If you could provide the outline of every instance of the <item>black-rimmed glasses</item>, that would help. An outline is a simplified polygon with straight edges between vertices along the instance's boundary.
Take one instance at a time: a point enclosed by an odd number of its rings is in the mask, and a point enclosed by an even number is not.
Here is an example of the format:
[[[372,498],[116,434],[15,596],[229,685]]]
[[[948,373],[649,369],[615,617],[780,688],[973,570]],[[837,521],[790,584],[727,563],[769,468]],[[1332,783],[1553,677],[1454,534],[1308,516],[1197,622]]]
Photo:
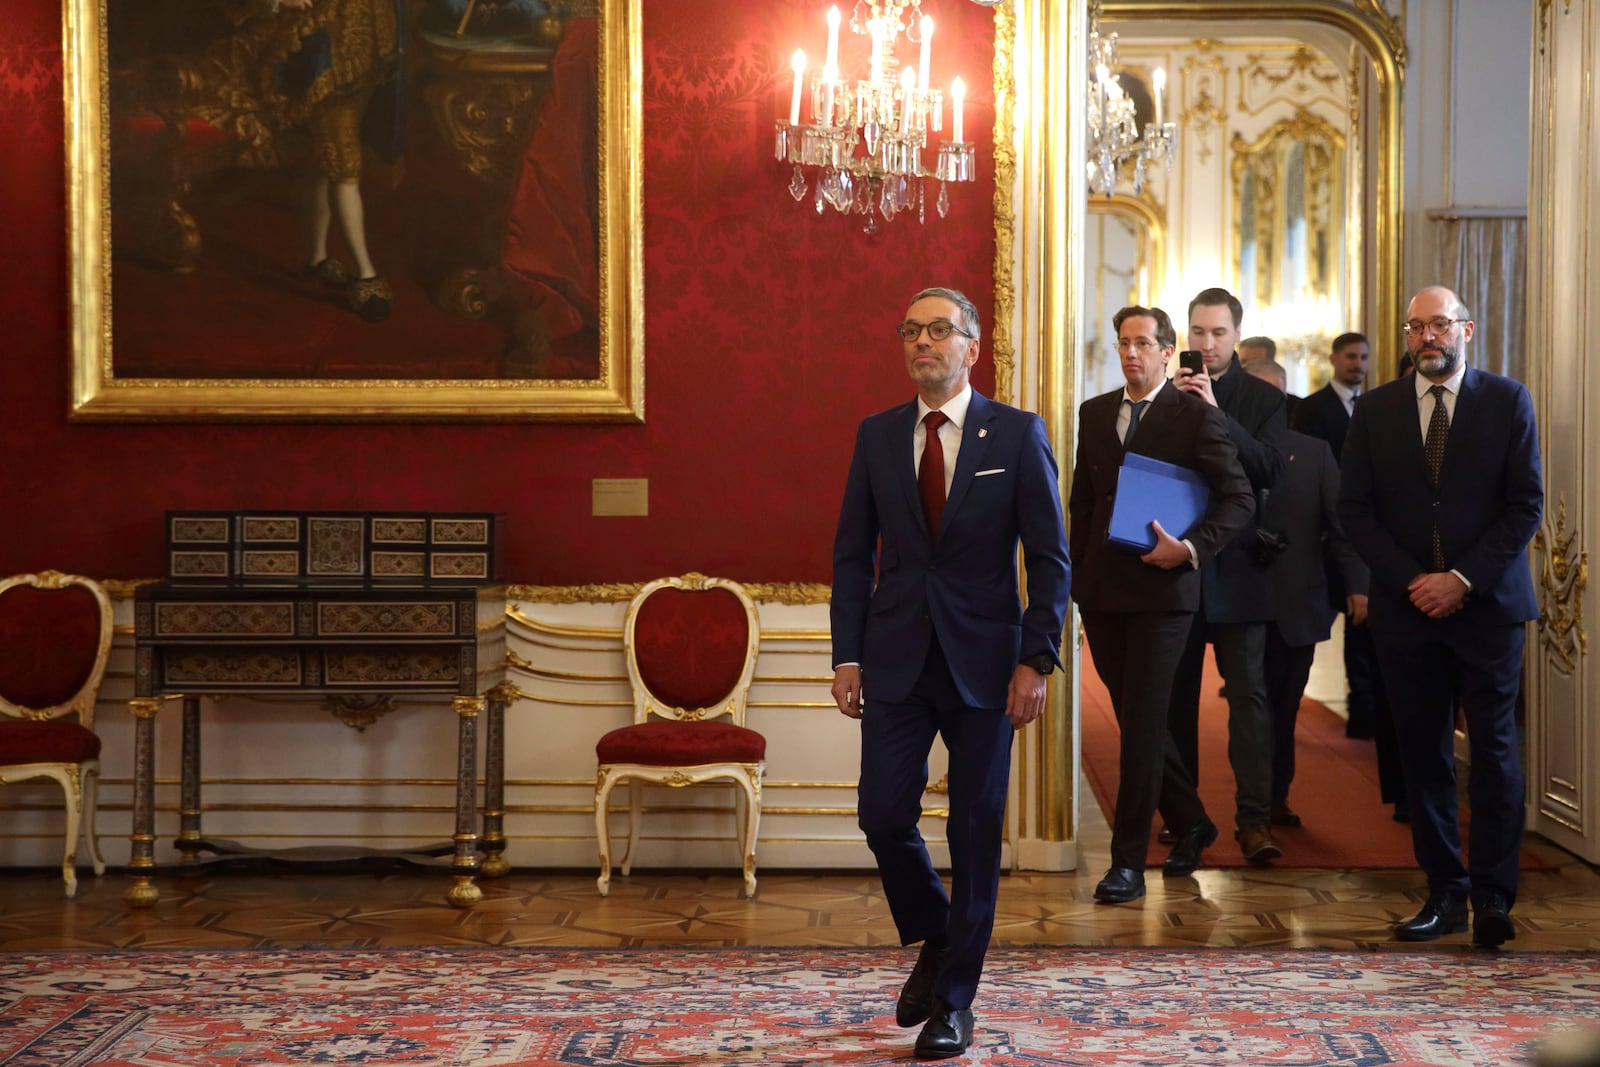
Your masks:
[[[947,320],[937,319],[925,324],[910,320],[904,321],[896,326],[896,332],[904,342],[915,342],[925,329],[931,340],[936,342],[945,340],[954,332],[970,339],[973,335]]]

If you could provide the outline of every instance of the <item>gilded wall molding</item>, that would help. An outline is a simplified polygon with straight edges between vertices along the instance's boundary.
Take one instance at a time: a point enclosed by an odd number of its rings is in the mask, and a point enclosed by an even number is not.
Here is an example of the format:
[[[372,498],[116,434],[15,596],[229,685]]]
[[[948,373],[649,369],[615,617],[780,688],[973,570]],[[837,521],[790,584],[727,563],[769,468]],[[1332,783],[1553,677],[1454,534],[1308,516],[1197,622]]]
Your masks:
[[[1012,266],[1016,235],[1016,221],[1013,192],[1016,179],[1017,153],[1015,126],[1015,74],[1014,51],[1016,20],[1013,5],[1003,4],[994,10],[995,38],[993,69],[995,111],[994,128],[994,189],[993,198],[995,249],[993,272],[994,301],[992,354],[995,376],[994,397],[1003,403],[1016,404],[1016,354],[1010,326],[1016,313],[1016,286]],[[812,600],[780,600],[784,603],[816,603]]]
[[[608,583],[561,586],[514,584],[507,587],[508,599],[545,604],[617,603],[630,601],[646,583]],[[740,582],[747,594],[755,601],[796,605],[826,604],[830,601],[831,587],[824,583],[784,582]]]
[[[1587,551],[1573,548],[1581,541],[1577,530],[1567,531],[1565,493],[1560,496],[1556,521],[1552,529],[1547,515],[1534,537],[1533,546],[1542,556],[1539,570],[1540,600],[1539,635],[1550,665],[1561,674],[1570,675],[1577,671],[1578,661],[1587,652],[1587,639],[1583,624],[1581,595],[1587,586]]]

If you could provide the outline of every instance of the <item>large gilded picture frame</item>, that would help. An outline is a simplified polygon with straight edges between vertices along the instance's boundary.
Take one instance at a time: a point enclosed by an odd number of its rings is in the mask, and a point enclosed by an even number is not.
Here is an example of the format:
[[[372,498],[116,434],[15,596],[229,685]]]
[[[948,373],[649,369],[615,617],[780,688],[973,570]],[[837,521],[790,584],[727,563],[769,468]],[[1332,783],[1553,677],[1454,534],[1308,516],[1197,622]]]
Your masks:
[[[63,0],[71,323],[71,417],[76,420],[534,420],[602,422],[643,421],[643,327],[639,0],[547,4],[539,0],[99,0]]]

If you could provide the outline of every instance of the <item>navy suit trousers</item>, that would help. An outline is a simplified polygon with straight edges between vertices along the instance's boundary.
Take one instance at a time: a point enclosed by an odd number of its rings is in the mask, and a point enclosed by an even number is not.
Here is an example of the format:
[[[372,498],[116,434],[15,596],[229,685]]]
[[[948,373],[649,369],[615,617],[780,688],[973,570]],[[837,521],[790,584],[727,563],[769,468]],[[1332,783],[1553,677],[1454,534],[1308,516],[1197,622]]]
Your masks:
[[[1391,702],[1409,802],[1414,851],[1433,893],[1470,894],[1475,903],[1489,892],[1503,895],[1508,904],[1515,902],[1525,806],[1524,784],[1515,717],[1525,639],[1525,624],[1477,625],[1465,623],[1457,616],[1424,624],[1379,628],[1374,635],[1380,665]],[[1458,705],[1465,718],[1470,752],[1469,796],[1471,807],[1467,861],[1463,863],[1454,759],[1454,735]]]
[[[885,894],[902,943],[948,944],[950,949],[934,993],[953,1008],[970,1008],[981,974],[993,926],[1000,871],[1002,836],[1014,730],[1003,709],[971,707],[963,703],[936,638],[917,681],[902,703],[867,702],[862,719],[861,769],[858,790],[858,822],[877,861]],[[951,861],[951,887],[948,895],[931,861],[918,826],[928,775],[928,757],[936,734],[949,752],[947,837]]]

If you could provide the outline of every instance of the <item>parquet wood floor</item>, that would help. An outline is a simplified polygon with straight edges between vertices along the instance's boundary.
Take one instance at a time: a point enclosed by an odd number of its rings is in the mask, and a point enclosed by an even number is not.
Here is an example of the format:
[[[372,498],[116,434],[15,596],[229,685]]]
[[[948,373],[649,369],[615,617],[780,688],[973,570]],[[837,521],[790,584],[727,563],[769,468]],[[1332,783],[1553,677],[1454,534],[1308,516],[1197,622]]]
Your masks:
[[[761,871],[757,898],[745,901],[735,871],[706,874],[640,872],[614,877],[609,898],[596,895],[593,871],[520,871],[483,883],[484,900],[470,911],[448,907],[441,898],[448,878],[437,872],[403,869],[346,873],[271,868],[249,872],[214,872],[156,879],[163,896],[154,909],[133,912],[123,905],[124,875],[82,876],[77,899],[65,900],[58,872],[12,871],[0,875],[0,950],[78,947],[153,947],[550,945],[554,946],[713,945],[873,945],[894,943],[894,930],[876,878],[871,872],[825,873]],[[995,934],[996,943],[1379,949],[1468,950],[1467,934],[1450,936],[1428,946],[1402,945],[1389,936],[1392,923],[1414,914],[1427,893],[1414,870],[1348,871],[1276,869],[1207,870],[1167,883],[1153,870],[1147,897],[1131,905],[1104,906],[1093,903],[1092,888],[1108,864],[1108,833],[1101,824],[1085,834],[1083,869],[1067,874],[1016,873],[1003,878]],[[1525,873],[1513,917],[1518,934],[1510,950],[1600,951],[1600,871],[1537,839],[1529,846],[1553,857],[1555,869]]]

